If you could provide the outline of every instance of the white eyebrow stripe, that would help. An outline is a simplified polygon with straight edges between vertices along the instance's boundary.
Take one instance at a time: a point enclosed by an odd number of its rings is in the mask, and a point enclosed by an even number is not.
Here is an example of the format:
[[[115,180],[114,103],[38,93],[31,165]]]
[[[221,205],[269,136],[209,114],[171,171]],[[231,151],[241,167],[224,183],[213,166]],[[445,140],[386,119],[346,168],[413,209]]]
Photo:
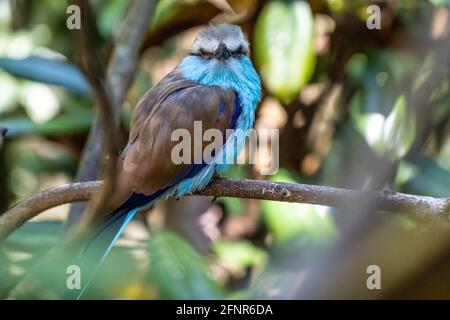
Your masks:
[[[248,44],[243,39],[229,38],[231,37],[227,38],[224,41],[227,47],[230,51],[234,51],[238,49],[242,46],[242,47],[246,52],[248,49]]]
[[[206,51],[211,53],[215,51],[217,48],[219,44],[217,40],[215,39],[209,39],[208,41],[204,41],[198,40],[194,42],[192,49],[195,52],[199,52],[201,48],[202,49],[206,50]]]
[[[215,39],[196,39],[193,44],[192,48],[192,52],[200,53],[202,49],[208,52],[208,53],[212,53],[216,51],[220,43],[224,43],[230,51],[237,51],[241,46],[244,52],[248,51],[249,47],[248,43],[242,38],[231,37],[227,37],[222,41]]]

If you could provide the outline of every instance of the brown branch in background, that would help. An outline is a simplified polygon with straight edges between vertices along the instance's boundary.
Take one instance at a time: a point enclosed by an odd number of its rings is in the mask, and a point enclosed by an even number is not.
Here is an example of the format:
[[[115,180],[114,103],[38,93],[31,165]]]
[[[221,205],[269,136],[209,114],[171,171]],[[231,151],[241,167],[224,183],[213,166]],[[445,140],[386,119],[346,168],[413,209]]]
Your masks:
[[[211,3],[205,2],[194,4],[195,5],[186,4],[182,7],[178,9],[182,12],[182,14],[178,14],[176,19],[171,19],[158,25],[158,27],[152,28],[146,35],[141,48],[140,47],[141,52],[145,52],[148,49],[155,46],[160,45],[169,38],[193,27],[209,23],[213,17],[220,13],[222,11]]]
[[[140,49],[153,14],[155,7],[157,1],[141,0],[133,2],[127,13],[120,33],[115,43],[114,51],[107,71],[107,83],[110,90],[116,123],[120,122],[121,107],[125,98],[128,89],[132,83],[138,64]]]
[[[345,203],[369,199],[375,201],[379,210],[417,215],[426,218],[448,220],[450,212],[450,198],[437,198],[399,193],[390,191],[363,191],[313,185],[257,180],[250,180],[216,179],[203,190],[195,193],[197,195],[219,197],[230,197],[314,204],[334,207],[338,207]],[[104,182],[98,181],[74,183],[43,191],[33,197],[18,204],[0,216],[0,240],[5,238],[13,231],[29,220],[43,211],[62,204],[89,200],[91,196],[101,188]]]
[[[107,139],[118,136],[121,116],[121,108],[127,92],[133,80],[138,63],[139,53],[143,40],[146,31],[153,15],[156,1],[139,0],[132,3],[127,13],[117,40],[111,60],[108,66],[106,80],[106,91],[108,94],[110,104],[109,109],[110,121],[109,125],[113,126],[115,130],[114,135],[110,135]],[[101,162],[102,156],[102,138],[104,134],[102,116],[98,114],[93,123],[91,130],[89,134],[77,174],[76,181],[87,181],[96,179],[98,174],[98,167]],[[85,208],[85,203],[79,203],[70,208],[69,218],[72,222],[78,220]],[[110,174],[113,173],[113,166],[115,161],[109,161],[109,165],[112,167],[107,170]],[[115,155],[117,154],[118,148],[114,144],[113,149]],[[117,139],[112,142],[118,142],[121,140]],[[96,61],[98,60],[91,60],[92,64]]]
[[[175,14],[171,19],[163,20],[149,30],[146,35],[141,48],[141,54],[152,47],[161,45],[168,39],[181,33],[191,28],[207,24],[212,22],[214,18],[224,14],[233,16],[234,22],[240,24],[249,34],[253,34],[253,28],[257,18],[267,0],[261,0],[254,3],[247,3],[242,6],[242,0],[230,1],[225,5],[219,3],[221,2],[213,1],[210,2],[206,1],[179,3],[174,9]]]
[[[7,132],[7,129],[5,128],[0,128],[0,149],[2,148],[4,140],[4,138]]]
[[[99,195],[91,204],[87,213],[90,217],[95,212],[101,211],[105,199],[109,197],[114,191],[115,185],[115,158],[118,148],[116,140],[113,138],[118,129],[112,113],[112,106],[109,93],[104,83],[104,78],[103,65],[95,46],[95,25],[90,10],[89,4],[87,0],[72,0],[73,4],[79,6],[81,13],[81,30],[74,30],[78,62],[81,69],[87,78],[94,92],[96,100],[97,116],[101,127],[100,136],[102,148],[100,149],[102,158],[107,160],[102,163],[102,172],[105,176],[106,182]]]

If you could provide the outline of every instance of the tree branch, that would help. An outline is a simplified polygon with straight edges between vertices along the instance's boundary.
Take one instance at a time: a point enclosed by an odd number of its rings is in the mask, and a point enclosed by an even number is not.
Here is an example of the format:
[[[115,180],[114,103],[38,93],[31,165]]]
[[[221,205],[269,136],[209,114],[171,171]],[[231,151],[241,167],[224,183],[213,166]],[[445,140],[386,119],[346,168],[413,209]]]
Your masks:
[[[246,198],[322,205],[334,207],[338,207],[350,201],[375,200],[378,205],[378,209],[384,211],[413,214],[428,218],[449,220],[450,210],[450,198],[437,198],[399,193],[390,191],[363,191],[313,185],[255,180],[248,180],[216,179],[204,189],[194,194],[205,196]],[[28,220],[42,212],[53,207],[64,204],[89,200],[92,195],[103,185],[103,181],[92,181],[90,182],[78,182],[43,191],[29,199],[18,204],[0,216],[0,240],[4,239],[12,232]]]

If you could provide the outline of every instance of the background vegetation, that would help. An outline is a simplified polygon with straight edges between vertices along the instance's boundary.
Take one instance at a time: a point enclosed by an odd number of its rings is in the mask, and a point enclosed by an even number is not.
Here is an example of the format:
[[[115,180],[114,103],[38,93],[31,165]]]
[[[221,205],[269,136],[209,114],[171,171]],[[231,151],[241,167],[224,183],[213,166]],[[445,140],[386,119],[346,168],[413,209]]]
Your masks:
[[[450,196],[450,21],[449,0],[412,0],[372,1],[356,0],[264,1],[242,0],[159,0],[148,24],[133,82],[125,97],[120,118],[121,134],[116,135],[118,143],[123,148],[131,112],[138,99],[188,54],[194,35],[209,21],[241,24],[251,43],[251,56],[263,81],[264,98],[257,112],[256,128],[280,128],[280,170],[276,176],[260,177],[257,168],[266,165],[262,156],[255,166],[232,167],[228,177],[265,179],[373,190],[386,188],[407,193],[441,197]],[[449,297],[450,266],[448,229],[410,216],[376,212],[366,203],[345,204],[338,209],[314,205],[222,198],[213,203],[206,197],[188,197],[159,203],[151,211],[141,213],[129,226],[88,292],[90,298],[162,299],[349,297],[355,298],[402,297]],[[77,64],[77,45],[66,26],[68,4],[63,1],[0,0],[0,127],[8,129],[0,154],[0,212],[46,188],[84,179],[79,164],[89,145],[85,143],[95,117],[95,100],[89,84]],[[65,232],[70,206],[66,205],[45,212],[27,223],[4,241],[0,251],[0,296],[20,298],[59,298],[55,292],[20,285],[22,279]],[[89,2],[96,26],[95,42],[105,69],[111,58],[115,40],[126,22],[124,18],[133,0],[93,0]],[[383,273],[383,292],[367,291],[366,268],[370,263],[380,265]],[[381,7],[381,30],[369,30],[366,23],[370,3]],[[70,217],[75,220],[84,207],[72,206]]]

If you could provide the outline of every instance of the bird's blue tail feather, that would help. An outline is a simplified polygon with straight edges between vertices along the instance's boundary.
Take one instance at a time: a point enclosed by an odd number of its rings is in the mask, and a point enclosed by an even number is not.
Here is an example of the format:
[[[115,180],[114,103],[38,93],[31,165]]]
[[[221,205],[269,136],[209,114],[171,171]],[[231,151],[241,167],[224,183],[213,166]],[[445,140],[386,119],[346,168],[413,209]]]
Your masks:
[[[120,207],[110,214],[109,214],[105,220],[93,234],[81,252],[80,259],[80,265],[85,266],[92,266],[91,268],[87,267],[88,270],[92,270],[86,279],[88,280],[83,285],[76,299],[80,299],[91,282],[100,267],[127,225],[139,210],[142,207],[156,200],[163,194],[165,190],[160,190],[157,192],[148,196],[141,194],[135,193],[124,203]]]

